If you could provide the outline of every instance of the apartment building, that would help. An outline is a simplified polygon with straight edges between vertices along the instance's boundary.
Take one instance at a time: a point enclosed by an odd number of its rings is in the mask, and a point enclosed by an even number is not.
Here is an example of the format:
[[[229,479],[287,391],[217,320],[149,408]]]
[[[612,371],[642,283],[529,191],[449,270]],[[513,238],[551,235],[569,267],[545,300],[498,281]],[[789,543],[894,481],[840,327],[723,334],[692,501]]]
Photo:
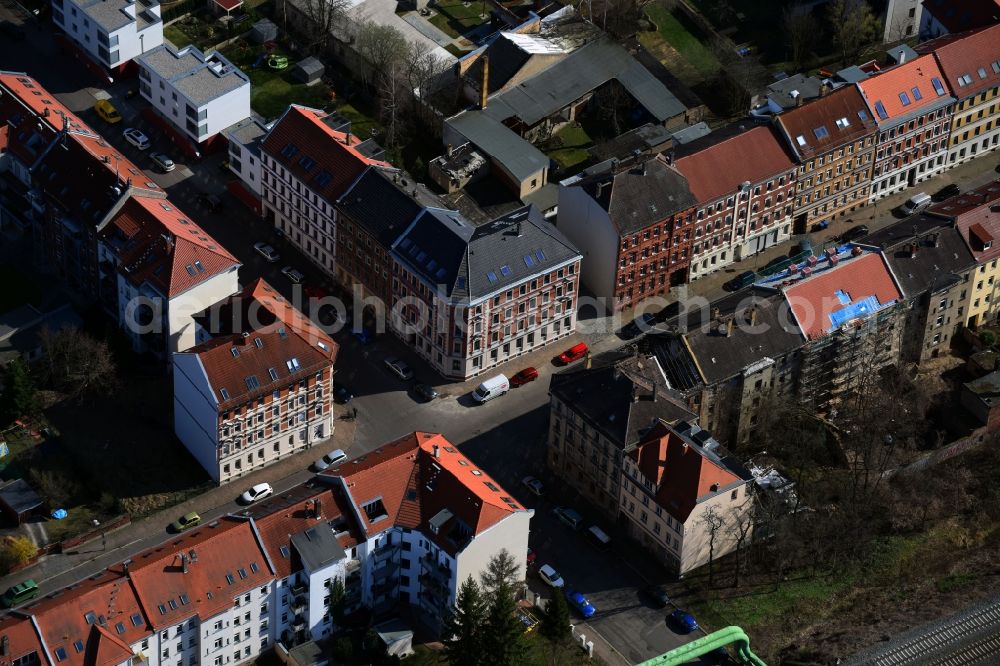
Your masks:
[[[685,218],[685,230],[691,230],[691,259],[688,271],[689,281],[713,272],[790,238],[795,190],[796,167],[782,141],[770,126],[755,126],[748,130],[741,125],[714,132],[703,138],[678,147],[671,162],[685,179],[695,199],[695,209]]]
[[[261,143],[261,192],[265,222],[271,224],[318,266],[330,275],[334,275],[336,267],[336,201],[368,165],[391,166],[382,160],[383,151],[371,139],[362,141],[350,133],[342,118],[319,110],[292,104],[273,125]]]
[[[329,438],[333,432],[331,376],[339,347],[261,278],[236,295],[198,315],[200,344],[173,356],[175,433],[216,483],[226,483]]]
[[[68,666],[144,664],[148,666],[222,666],[250,662],[280,643],[286,648],[328,636],[333,628],[329,591],[336,579],[345,585],[348,612],[366,608],[382,614],[409,607],[431,631],[438,630],[447,611],[453,606],[459,585],[469,576],[477,579],[491,557],[504,548],[514,557],[519,580],[525,577],[529,524],[532,514],[439,434],[417,432],[386,444],[367,456],[235,514],[222,517],[139,553],[92,577],[26,605],[0,619],[0,632],[7,640],[0,661],[8,666],[64,663]]]
[[[677,393],[672,390],[663,371],[655,357],[618,353],[598,356],[590,367],[554,374],[550,383],[550,417],[546,459],[550,471],[581,494],[611,520],[617,519],[624,460],[639,444],[650,426],[660,421],[671,423],[694,418]]]
[[[148,351],[162,357],[195,345],[196,325],[192,315],[239,291],[238,274],[240,262],[162,195],[152,196],[137,193],[127,199],[98,229],[98,277],[102,301],[113,315],[137,352]]]
[[[912,49],[902,46],[896,57],[898,65],[856,83],[869,109],[869,113],[877,125],[876,151],[870,198],[872,202],[915,185],[947,169],[948,136],[955,100],[943,82],[944,76],[932,55],[911,57]]]
[[[263,211],[261,200],[262,185],[261,150],[260,145],[268,131],[267,127],[255,118],[247,118],[224,129],[223,133],[228,143],[228,169],[239,178],[239,184],[228,184],[229,189],[247,203],[259,214]]]
[[[1000,141],[1000,49],[1000,23],[977,31],[945,36],[919,45],[918,50],[922,53],[932,53],[944,76],[944,80],[957,101],[951,121],[947,160],[950,167],[994,150]]]
[[[218,52],[206,54],[192,44],[178,50],[168,45],[161,45],[136,58],[139,77],[139,89],[143,98],[150,103],[160,118],[164,119],[179,135],[196,144],[209,144],[227,128],[250,117],[250,78]]]
[[[951,33],[958,33],[996,23],[1000,14],[1000,3],[996,0],[963,0],[959,2],[952,0],[923,0],[918,39],[923,41]]]
[[[345,287],[352,289],[357,285],[364,297],[378,299],[388,309],[392,302],[392,285],[390,277],[392,261],[390,256],[392,245],[418,216],[424,207],[443,207],[442,202],[424,187],[400,170],[377,166],[368,166],[337,202],[339,221],[337,228],[337,243],[339,250],[337,257],[336,278]]]
[[[163,45],[163,27],[160,4],[157,0],[52,0],[52,19],[72,43],[107,71],[118,75],[134,58]]]
[[[624,457],[620,502],[621,515],[625,518],[629,535],[653,552],[674,575],[682,575],[732,552],[742,540],[745,545],[753,536],[753,519],[752,474],[734,459],[724,454],[718,442],[706,431],[691,423],[683,422],[672,425],[660,420],[647,431],[638,446]],[[719,527],[713,530],[709,525],[709,518],[717,519]]]
[[[557,227],[580,249],[585,259],[582,264],[582,281],[594,295],[603,299],[608,312],[631,307],[650,297],[666,297],[671,287],[685,283],[690,262],[693,229],[685,224],[696,203],[685,178],[661,156],[635,163],[618,163],[615,159],[560,183]]]
[[[966,325],[973,329],[996,322],[1000,313],[1000,270],[997,265],[1000,260],[1000,247],[994,244],[1000,236],[1000,216],[996,209],[1000,199],[1000,181],[993,181],[975,189],[932,206],[927,210],[928,214],[942,218],[954,225],[975,261],[976,267],[970,285]]]
[[[484,373],[495,366],[572,334],[575,329],[581,255],[556,227],[545,221],[534,206],[526,206],[477,227],[456,212],[426,207],[392,245],[392,330],[445,377],[463,380]]]
[[[806,233],[814,223],[833,220],[867,204],[875,151],[875,123],[856,87],[844,86],[832,92],[827,92],[815,100],[776,116],[776,125],[798,162],[794,206],[794,233]]]

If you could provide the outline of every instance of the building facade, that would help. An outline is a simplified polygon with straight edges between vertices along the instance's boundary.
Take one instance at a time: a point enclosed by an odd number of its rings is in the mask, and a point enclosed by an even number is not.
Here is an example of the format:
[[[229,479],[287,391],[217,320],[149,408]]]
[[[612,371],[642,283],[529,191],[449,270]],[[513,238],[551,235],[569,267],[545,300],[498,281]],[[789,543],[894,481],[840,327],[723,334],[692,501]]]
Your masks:
[[[660,156],[635,164],[605,164],[609,168],[588,170],[561,183],[557,226],[581,251],[585,259],[582,264],[582,281],[594,295],[604,299],[607,312],[616,311],[634,306],[647,298],[668,296],[670,288],[687,282],[687,270],[691,260],[692,228],[685,227],[696,201],[683,177]]]
[[[794,208],[794,231],[803,234],[815,223],[832,220],[867,204],[875,149],[875,123],[857,89],[852,86],[844,86],[813,101],[776,116],[776,125],[798,162]]]
[[[948,137],[955,100],[943,82],[943,75],[932,55],[925,55],[910,59],[905,50],[897,57],[899,64],[856,84],[869,108],[869,113],[877,125],[877,139],[870,198],[872,202],[915,185],[947,169]]]
[[[164,44],[160,3],[156,0],[52,0],[52,18],[70,40],[89,55],[93,60],[108,70],[119,71],[133,59]]]
[[[392,330],[445,377],[463,380],[483,373],[500,364],[572,334],[576,326],[580,263],[581,256],[574,246],[532,206],[526,206],[476,228],[455,211],[425,208],[392,246]]]
[[[199,316],[200,336],[208,340],[173,356],[175,433],[217,484],[228,482],[332,437],[333,427],[331,379],[338,346],[261,279],[240,293]]]
[[[292,104],[272,127],[261,144],[261,192],[265,221],[272,225],[326,273],[334,276],[336,268],[336,201],[368,165],[391,166],[381,160],[382,150],[370,140],[364,142],[352,135],[339,118],[322,111]]]
[[[168,45],[162,45],[136,58],[139,69],[139,89],[143,98],[148,101],[160,116],[196,144],[209,142],[225,129],[250,117],[250,78],[217,51],[207,55],[191,44],[177,51]]]

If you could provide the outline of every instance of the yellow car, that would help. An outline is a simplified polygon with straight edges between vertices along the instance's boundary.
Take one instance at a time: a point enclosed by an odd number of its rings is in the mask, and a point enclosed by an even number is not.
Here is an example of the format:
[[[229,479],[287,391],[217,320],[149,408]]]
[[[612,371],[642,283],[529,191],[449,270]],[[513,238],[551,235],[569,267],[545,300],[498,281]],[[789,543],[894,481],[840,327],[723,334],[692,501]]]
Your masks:
[[[101,99],[96,102],[94,106],[95,112],[105,121],[112,124],[118,123],[122,121],[122,117],[109,100]]]

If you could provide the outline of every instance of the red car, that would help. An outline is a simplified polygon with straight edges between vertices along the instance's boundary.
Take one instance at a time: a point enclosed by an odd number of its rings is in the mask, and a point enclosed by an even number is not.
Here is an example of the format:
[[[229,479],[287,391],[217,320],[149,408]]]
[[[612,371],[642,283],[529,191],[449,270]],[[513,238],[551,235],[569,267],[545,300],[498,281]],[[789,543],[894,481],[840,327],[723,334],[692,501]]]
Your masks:
[[[531,367],[528,367],[523,369],[511,377],[510,381],[511,387],[516,387],[521,386],[537,379],[539,374],[535,368]]]
[[[588,346],[584,343],[578,343],[578,344],[565,351],[559,356],[559,360],[562,364],[567,365],[583,358],[588,354]]]

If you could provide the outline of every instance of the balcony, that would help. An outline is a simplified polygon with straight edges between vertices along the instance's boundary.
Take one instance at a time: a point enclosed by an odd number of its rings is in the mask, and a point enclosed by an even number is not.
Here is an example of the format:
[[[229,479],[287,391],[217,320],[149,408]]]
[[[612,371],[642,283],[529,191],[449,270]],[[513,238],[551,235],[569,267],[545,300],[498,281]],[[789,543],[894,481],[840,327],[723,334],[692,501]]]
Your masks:
[[[308,581],[295,583],[290,589],[290,591],[293,596],[298,596],[303,595],[307,593],[309,588]]]
[[[352,574],[360,570],[361,564],[360,560],[356,559],[352,559],[347,561],[345,568],[346,575],[350,576]]]
[[[293,613],[300,614],[307,608],[308,600],[306,595],[300,595],[295,597],[294,597],[290,605]]]

